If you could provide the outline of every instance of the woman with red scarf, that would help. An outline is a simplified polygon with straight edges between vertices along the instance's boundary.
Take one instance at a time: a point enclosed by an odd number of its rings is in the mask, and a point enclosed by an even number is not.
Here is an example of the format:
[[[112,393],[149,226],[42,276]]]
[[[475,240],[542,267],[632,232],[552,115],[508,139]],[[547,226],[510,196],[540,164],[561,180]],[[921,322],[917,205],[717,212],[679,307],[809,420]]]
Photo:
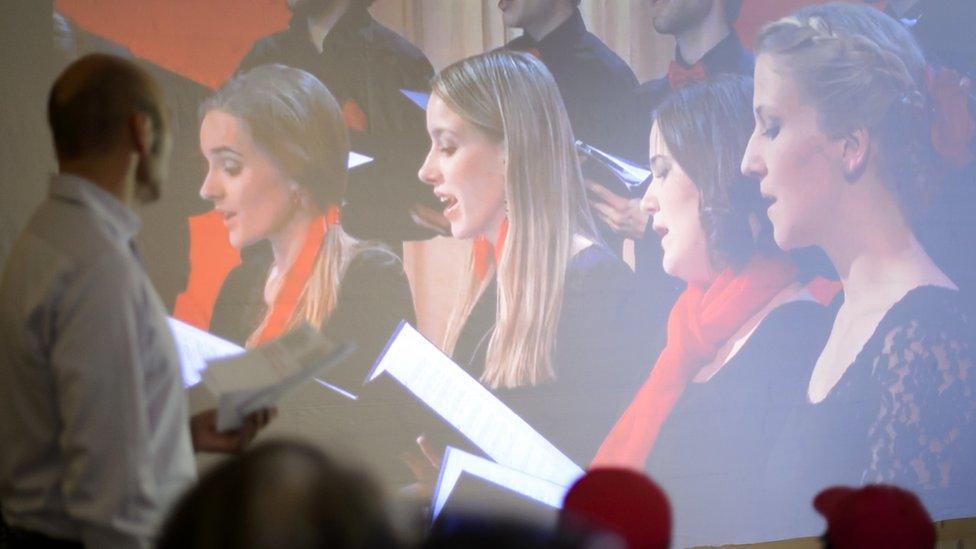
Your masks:
[[[331,383],[358,395],[369,367],[401,319],[415,320],[410,288],[399,258],[380,245],[351,238],[343,229],[338,209],[346,190],[349,141],[339,105],[325,85],[305,71],[279,65],[263,65],[233,78],[201,106],[200,146],[209,168],[199,193],[212,203],[228,230],[231,245],[239,249],[264,241],[270,242],[270,269],[248,269],[248,263],[233,271],[224,284],[222,294],[251,296],[242,302],[218,299],[212,326],[217,333],[251,347],[272,340],[304,321],[334,340],[351,341],[358,347],[355,355],[326,376]],[[308,389],[311,403],[326,402],[329,397],[344,399],[317,384]]]
[[[763,520],[754,513],[753,497],[762,478],[764,463],[788,409],[802,402],[802,388],[830,323],[825,310],[810,294],[792,257],[776,249],[757,182],[743,177],[738,167],[753,127],[750,78],[729,75],[683,88],[666,100],[655,113],[650,140],[650,159],[654,178],[641,204],[653,217],[653,228],[661,237],[664,271],[688,283],[668,317],[667,342],[643,385],[600,447],[593,465],[646,469],[666,489],[674,507],[676,546],[747,542]]]

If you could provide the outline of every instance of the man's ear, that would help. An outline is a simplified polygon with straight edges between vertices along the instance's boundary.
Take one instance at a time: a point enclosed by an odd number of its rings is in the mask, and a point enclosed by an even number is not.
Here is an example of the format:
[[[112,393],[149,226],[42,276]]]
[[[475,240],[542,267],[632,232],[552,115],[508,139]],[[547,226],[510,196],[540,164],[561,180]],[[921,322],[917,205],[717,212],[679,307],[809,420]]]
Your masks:
[[[129,131],[135,151],[142,155],[146,155],[152,150],[156,138],[156,134],[152,118],[145,113],[141,112],[133,112],[129,118]]]
[[[871,135],[866,128],[857,128],[847,133],[842,139],[842,158],[844,173],[847,181],[852,183],[860,177],[863,173],[867,166],[871,151]]]

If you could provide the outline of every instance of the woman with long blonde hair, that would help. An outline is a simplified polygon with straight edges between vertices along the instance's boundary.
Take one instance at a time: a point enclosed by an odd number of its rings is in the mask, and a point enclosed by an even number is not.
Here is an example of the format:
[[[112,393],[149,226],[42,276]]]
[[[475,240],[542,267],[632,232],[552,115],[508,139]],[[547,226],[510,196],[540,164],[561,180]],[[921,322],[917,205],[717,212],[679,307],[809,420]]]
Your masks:
[[[263,343],[304,322],[336,340],[353,341],[358,352],[329,378],[353,392],[363,384],[367,369],[400,319],[414,320],[411,292],[399,258],[378,244],[356,240],[342,230],[340,207],[346,190],[349,141],[339,105],[326,87],[310,73],[281,65],[265,65],[235,76],[201,106],[200,146],[209,168],[199,193],[222,215],[232,244],[237,250],[268,241],[271,251],[269,262],[251,258],[225,281],[222,294],[253,296],[241,304],[218,299],[211,330],[251,346]],[[244,287],[244,291],[227,291],[228,286]]]
[[[419,175],[442,201],[455,238],[475,240],[468,272],[448,327],[444,347],[462,366],[571,457],[582,463],[589,459],[626,398],[635,376],[627,345],[627,298],[632,289],[631,272],[599,240],[588,208],[569,122],[554,79],[542,63],[527,54],[496,51],[464,59],[442,70],[434,79],[426,118],[432,146]]]

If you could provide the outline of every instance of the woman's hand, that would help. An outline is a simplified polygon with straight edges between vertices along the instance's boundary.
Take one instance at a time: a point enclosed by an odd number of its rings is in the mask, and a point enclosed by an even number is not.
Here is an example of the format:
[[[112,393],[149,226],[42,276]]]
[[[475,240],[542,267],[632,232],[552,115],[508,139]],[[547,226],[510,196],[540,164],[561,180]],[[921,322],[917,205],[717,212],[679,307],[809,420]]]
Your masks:
[[[416,204],[411,208],[410,213],[412,221],[417,225],[432,231],[441,236],[451,237],[451,225],[442,212],[420,204]]]
[[[416,481],[404,488],[402,492],[408,495],[427,500],[431,498],[441,464],[442,452],[437,452],[422,434],[416,439],[417,447],[400,452],[400,457],[415,476]]]
[[[633,239],[643,238],[649,217],[648,213],[639,208],[640,199],[628,199],[617,195],[603,186],[591,181],[587,181],[588,196],[590,197],[590,203],[599,218],[621,237]]]
[[[252,413],[245,418],[242,426],[237,430],[221,433],[216,430],[216,420],[217,414],[215,409],[208,409],[193,416],[190,421],[190,427],[193,446],[195,451],[233,454],[241,453],[256,435],[258,431],[266,426],[277,414],[277,408],[265,408]]]

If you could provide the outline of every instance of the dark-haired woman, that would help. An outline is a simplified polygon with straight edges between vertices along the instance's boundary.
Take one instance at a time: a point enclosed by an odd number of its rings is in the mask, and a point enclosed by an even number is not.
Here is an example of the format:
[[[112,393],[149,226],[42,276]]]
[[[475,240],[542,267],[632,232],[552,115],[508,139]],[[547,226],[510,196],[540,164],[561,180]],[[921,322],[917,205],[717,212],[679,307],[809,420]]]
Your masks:
[[[653,215],[653,228],[661,237],[664,271],[688,283],[669,315],[667,344],[639,392],[605,440],[593,465],[613,465],[645,469],[666,489],[674,507],[675,543],[680,546],[751,541],[762,525],[756,488],[762,483],[764,465],[789,409],[802,400],[802,389],[829,323],[826,310],[809,295],[794,259],[775,248],[757,183],[739,174],[739,163],[753,125],[750,109],[751,79],[726,75],[711,82],[695,84],[676,92],[655,112],[650,139],[650,157],[654,178],[641,204]]]

